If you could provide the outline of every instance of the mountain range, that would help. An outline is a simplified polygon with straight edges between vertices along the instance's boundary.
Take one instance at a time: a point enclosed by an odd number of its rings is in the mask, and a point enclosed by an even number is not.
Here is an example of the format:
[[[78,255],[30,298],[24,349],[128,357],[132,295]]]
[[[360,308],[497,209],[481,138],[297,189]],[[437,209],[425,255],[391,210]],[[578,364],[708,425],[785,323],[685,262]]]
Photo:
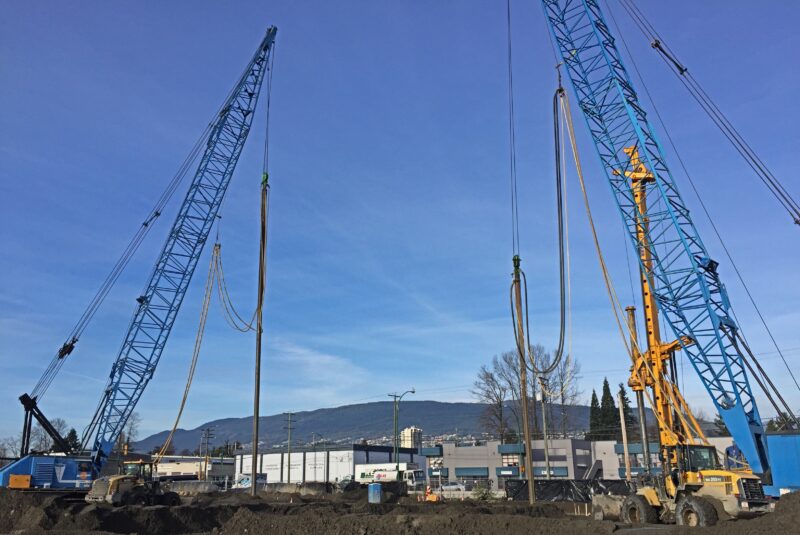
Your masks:
[[[292,444],[311,444],[313,440],[338,443],[367,441],[378,442],[393,435],[393,402],[385,401],[341,406],[294,413],[292,417]],[[433,401],[403,401],[400,406],[399,430],[412,425],[421,428],[425,437],[481,437],[485,431],[481,418],[488,405],[477,403],[449,403]],[[207,422],[193,429],[177,429],[172,444],[176,453],[186,449],[193,451],[198,448],[205,428],[212,428],[214,437],[211,441],[211,446],[237,442],[246,444],[252,441],[252,417],[226,418]],[[260,443],[269,446],[285,445],[287,440],[287,416],[282,414],[260,417]],[[581,434],[589,427],[589,406],[566,406],[568,432]],[[147,437],[133,444],[134,451],[145,452],[161,445],[168,435],[168,429]],[[560,415],[561,406],[553,405],[553,415]]]

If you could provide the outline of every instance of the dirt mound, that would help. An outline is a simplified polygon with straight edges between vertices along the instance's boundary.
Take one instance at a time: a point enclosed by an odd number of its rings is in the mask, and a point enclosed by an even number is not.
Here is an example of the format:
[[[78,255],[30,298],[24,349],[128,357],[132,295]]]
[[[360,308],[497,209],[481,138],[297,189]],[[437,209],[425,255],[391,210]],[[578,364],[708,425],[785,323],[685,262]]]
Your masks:
[[[555,504],[542,503],[532,507],[520,502],[449,501],[442,503],[421,503],[405,497],[397,503],[368,504],[365,499],[351,501],[340,495],[322,495],[316,496],[267,492],[252,497],[246,492],[211,493],[194,497],[191,502],[177,507],[153,506],[148,507],[130,506],[113,508],[105,505],[90,505],[73,497],[4,491],[0,490],[0,533],[31,533],[54,532],[65,534],[92,533],[214,534],[287,535],[312,533],[372,535],[439,535],[477,533],[501,533],[505,535],[539,534],[548,535],[611,533],[620,527],[611,522],[599,522],[584,518],[569,517]],[[710,528],[657,527],[661,533],[688,535],[741,535],[755,533],[795,533],[800,523],[800,493],[785,496],[779,503],[775,513],[751,520],[728,521]],[[630,533],[639,533],[635,526]]]
[[[325,533],[331,535],[426,535],[492,533],[502,533],[506,535],[520,535],[532,533],[547,535],[564,535],[576,533],[612,533],[615,528],[614,523],[564,518],[560,510],[550,507],[494,507],[487,504],[459,505],[452,508],[445,504],[421,504],[392,506],[387,504],[367,504],[363,507],[354,507],[349,511],[333,511],[332,504],[320,504],[312,508],[299,508],[296,515],[266,515],[246,507],[240,508],[232,518],[222,526],[219,532],[223,534],[278,535],[289,535],[313,533]]]
[[[770,533],[774,535],[796,533],[800,530],[800,492],[795,492],[783,496],[778,502],[774,513],[768,514],[757,518],[746,520],[734,520],[723,522],[713,527],[690,531],[686,529],[676,528],[675,533],[699,533],[713,535],[749,535],[759,533]]]

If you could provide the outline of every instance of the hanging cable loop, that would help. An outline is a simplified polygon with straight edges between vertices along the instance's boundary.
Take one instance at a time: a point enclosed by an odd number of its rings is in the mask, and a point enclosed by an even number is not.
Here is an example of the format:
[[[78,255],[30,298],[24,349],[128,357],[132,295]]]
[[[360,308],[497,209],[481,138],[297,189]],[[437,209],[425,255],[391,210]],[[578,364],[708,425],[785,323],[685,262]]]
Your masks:
[[[558,344],[551,362],[540,368],[532,351],[530,343],[524,348],[525,332],[520,333],[517,325],[523,325],[528,334],[527,339],[530,340],[529,312],[527,278],[520,266],[521,262],[519,255],[514,255],[514,277],[510,289],[510,295],[511,315],[517,349],[520,356],[526,356],[527,364],[531,371],[540,377],[549,374],[559,365],[564,353],[566,325],[566,276],[564,216],[565,207],[562,162],[562,149],[563,138],[560,126],[559,113],[561,100],[566,93],[561,85],[559,72],[559,85],[553,96],[553,112],[556,170],[555,174],[558,239],[560,302],[560,323]],[[523,315],[522,322],[519,321],[516,310],[521,310]],[[521,295],[522,303],[516,303],[517,295]],[[517,285],[520,285],[518,294]]]

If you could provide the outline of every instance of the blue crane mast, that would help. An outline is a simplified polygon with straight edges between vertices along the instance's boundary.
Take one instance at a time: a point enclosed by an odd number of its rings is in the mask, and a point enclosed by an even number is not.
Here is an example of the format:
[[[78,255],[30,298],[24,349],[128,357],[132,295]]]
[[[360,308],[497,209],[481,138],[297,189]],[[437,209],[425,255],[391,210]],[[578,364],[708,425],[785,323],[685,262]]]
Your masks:
[[[566,69],[612,191],[629,238],[637,253],[645,246],[653,260],[648,266],[640,261],[640,266],[654,290],[658,309],[665,318],[753,471],[769,483],[771,476],[765,433],[748,378],[739,329],[731,313],[728,295],[717,271],[718,263],[711,258],[697,231],[668,166],[661,146],[642,106],[598,4],[597,0],[542,0],[545,16],[560,58]],[[645,183],[648,206],[645,214],[639,211],[631,181],[627,178],[636,164],[624,149],[634,147],[641,161],[652,174],[654,179]],[[643,239],[636,235],[642,229],[641,221],[647,221]]]
[[[119,353],[113,365],[99,405],[83,437],[81,449],[92,452],[88,459],[78,460],[59,470],[54,464],[63,463],[64,458],[35,455],[28,455],[0,470],[0,486],[7,486],[11,475],[24,474],[32,477],[31,486],[49,485],[53,487],[88,486],[91,478],[98,474],[155,371],[203,249],[208,237],[250,130],[263,81],[269,68],[277,29],[270,26],[252,58],[219,112],[209,132],[205,149],[194,177],[143,293],[137,299],[138,306],[131,321]]]

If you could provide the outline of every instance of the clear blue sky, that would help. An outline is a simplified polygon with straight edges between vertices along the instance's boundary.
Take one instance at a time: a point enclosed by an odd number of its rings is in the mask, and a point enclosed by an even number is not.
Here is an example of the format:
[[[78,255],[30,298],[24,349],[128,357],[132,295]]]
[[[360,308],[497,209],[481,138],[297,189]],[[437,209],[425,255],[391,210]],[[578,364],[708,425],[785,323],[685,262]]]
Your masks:
[[[271,156],[272,198],[263,413],[293,411],[386,398],[386,392],[417,387],[416,399],[470,400],[469,388],[480,365],[513,345],[507,298],[511,262],[508,162],[504,3],[499,1],[363,2],[3,2],[0,8],[0,175],[2,179],[0,325],[0,437],[18,432],[23,416],[16,396],[30,390],[122,249],[215,110],[270,24],[279,26],[274,79]],[[772,1],[768,12],[754,2],[646,2],[639,3],[709,91],[796,195],[800,78],[797,62],[799,4]],[[634,30],[627,40],[736,259],[793,366],[800,357],[797,272],[800,229],[793,227]],[[531,285],[533,340],[550,347],[556,343],[557,277],[550,100],[554,87],[553,60],[539,2],[514,0],[515,64],[523,261]],[[134,260],[41,405],[46,414],[82,428],[94,410],[139,293],[176,211],[175,202]],[[574,353],[584,369],[580,382],[586,398],[607,374],[613,384],[626,380],[628,362],[612,320],[574,179],[570,171],[570,222],[573,261]],[[210,419],[251,414],[253,337],[230,331],[214,302],[204,348],[182,427],[190,428]],[[242,311],[252,311],[255,296],[259,176],[264,116],[259,117],[223,206],[222,251],[233,296]],[[174,417],[185,381],[210,250],[207,246],[157,373],[139,405],[143,435],[168,427]],[[745,331],[795,408],[800,397],[771,348],[684,178],[678,174],[685,198],[727,284]],[[601,235],[621,295],[630,295],[621,225],[595,154],[582,131],[583,157]],[[690,403],[708,410],[711,403],[687,366],[685,388]]]

